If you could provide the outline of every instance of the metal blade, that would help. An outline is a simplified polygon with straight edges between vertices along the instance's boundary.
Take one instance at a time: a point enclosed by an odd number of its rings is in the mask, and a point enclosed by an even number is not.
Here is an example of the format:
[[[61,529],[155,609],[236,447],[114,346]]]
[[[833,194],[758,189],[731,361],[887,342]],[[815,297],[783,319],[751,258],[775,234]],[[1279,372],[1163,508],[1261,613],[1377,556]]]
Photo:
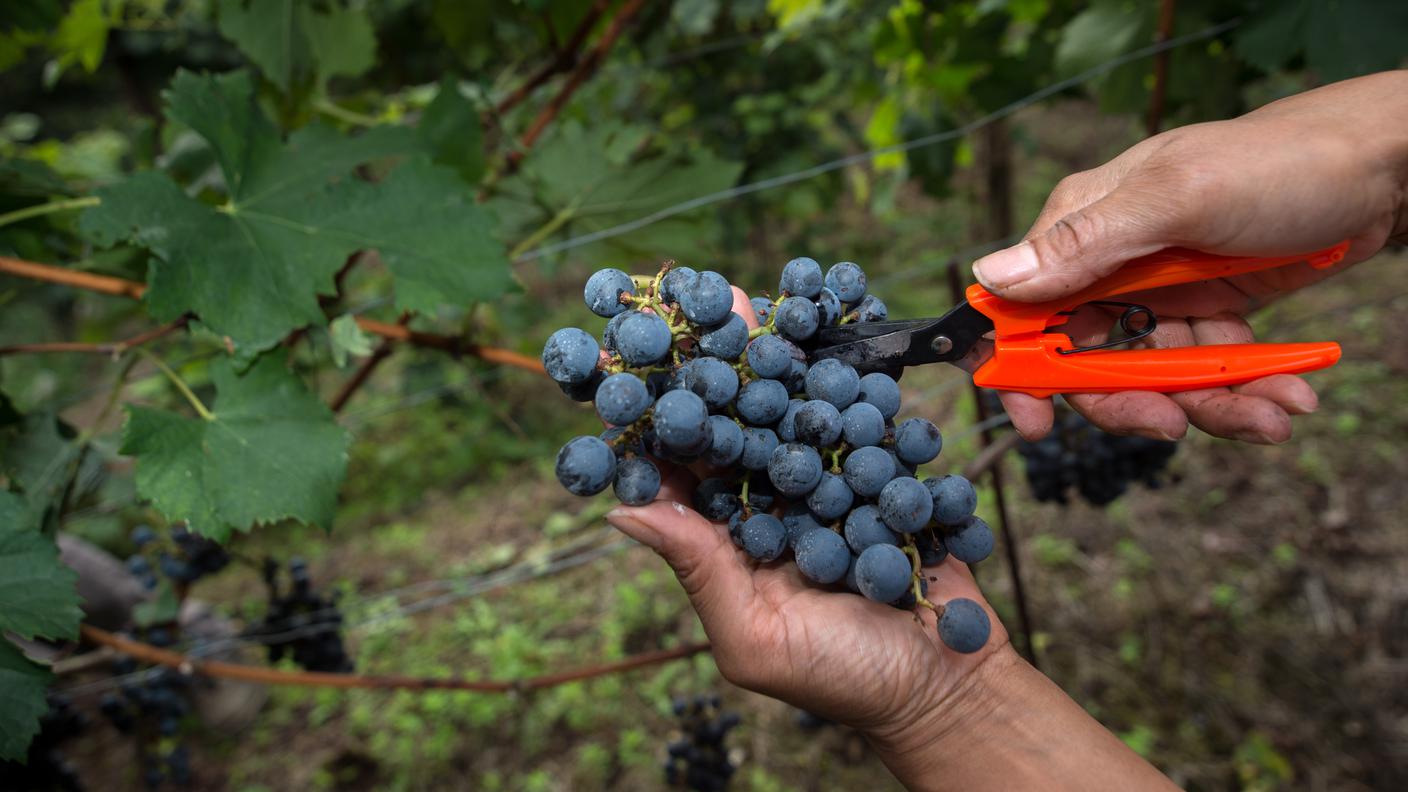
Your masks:
[[[965,302],[936,320],[848,325],[830,331],[819,340],[832,345],[817,347],[810,356],[814,359],[836,358],[862,371],[891,371],[904,367],[939,362],[949,362],[971,372],[992,356],[992,342],[983,343],[983,336],[992,330],[992,321]]]

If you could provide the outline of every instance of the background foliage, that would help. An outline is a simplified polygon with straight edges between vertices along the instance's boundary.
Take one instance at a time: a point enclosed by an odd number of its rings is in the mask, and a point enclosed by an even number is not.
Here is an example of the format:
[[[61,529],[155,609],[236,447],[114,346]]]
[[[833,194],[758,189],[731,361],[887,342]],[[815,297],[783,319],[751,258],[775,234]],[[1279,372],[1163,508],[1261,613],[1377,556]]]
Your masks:
[[[337,396],[355,367],[384,356],[366,319],[535,356],[548,329],[583,320],[576,285],[597,265],[649,270],[663,257],[710,267],[760,290],[791,255],[862,261],[897,315],[928,313],[947,301],[940,265],[1008,238],[1064,172],[1098,163],[1139,137],[1155,86],[1148,57],[1107,65],[1155,41],[1160,4],[1127,1],[695,0],[645,4],[537,0],[21,0],[0,8],[0,255],[144,283],[139,301],[0,275],[0,342],[114,342],[170,322],[180,331],[105,355],[0,355],[0,631],[17,639],[74,639],[80,618],[73,573],[59,562],[53,535],[70,530],[124,554],[128,526],[183,522],[246,553],[307,554],[350,590],[371,592],[414,579],[488,570],[547,551],[590,530],[597,506],[542,496],[550,452],[565,433],[593,422],[527,373],[424,348],[402,347],[344,411]],[[409,788],[472,772],[486,789],[598,786],[652,772],[653,737],[634,723],[674,689],[712,684],[712,667],[704,660],[640,681],[605,680],[519,701],[452,695],[287,693],[251,740],[272,744],[284,724],[330,722],[352,754],[368,753],[389,783]],[[1194,38],[1170,51],[1163,126],[1226,117],[1319,83],[1400,65],[1408,7],[1371,0],[1181,0],[1168,34]],[[470,664],[500,678],[550,669],[585,646],[617,656],[698,634],[666,575],[637,558],[594,605],[577,601],[575,577],[535,585],[492,607],[478,599],[433,624],[396,617],[358,640],[358,666],[397,673],[470,673]],[[1273,788],[1301,772],[1277,750],[1277,733],[1239,713],[1224,734],[1178,719],[1184,701],[1129,719],[1118,694],[1100,701],[1140,751],[1199,785]],[[1150,574],[1136,538],[1120,537],[1108,556],[1070,536],[1056,526],[1025,544],[1068,590],[1128,563],[1111,586]],[[0,758],[21,757],[43,709],[50,671],[0,639]],[[798,768],[759,760],[747,782],[758,789],[817,783]],[[217,734],[209,763],[233,769],[231,785],[264,783]],[[517,758],[466,761],[460,730],[478,730]],[[239,617],[255,606],[234,577],[202,593]],[[959,430],[971,418],[936,384],[931,410]],[[1073,76],[1081,81],[1008,119],[1010,104]],[[1122,631],[1117,656],[1144,663],[1148,641]],[[1049,633],[1059,682],[1078,679]],[[1334,771],[1352,779],[1392,770],[1359,764]],[[571,764],[542,776],[555,749]],[[614,46],[593,49],[622,20]]]

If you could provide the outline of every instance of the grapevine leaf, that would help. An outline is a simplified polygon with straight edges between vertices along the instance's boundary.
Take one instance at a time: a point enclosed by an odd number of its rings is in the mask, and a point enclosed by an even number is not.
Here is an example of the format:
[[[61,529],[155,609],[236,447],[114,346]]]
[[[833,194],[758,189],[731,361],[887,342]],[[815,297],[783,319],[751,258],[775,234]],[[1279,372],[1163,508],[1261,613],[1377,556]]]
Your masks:
[[[273,84],[286,94],[310,81],[340,75],[355,76],[364,72],[374,63],[376,45],[374,31],[364,10],[333,3],[320,9],[318,5],[297,0],[221,0],[218,7],[220,33],[236,44]]]
[[[459,89],[458,80],[448,76],[442,80],[438,93],[423,112],[418,128],[437,162],[455,169],[466,181],[477,182],[483,173],[484,163],[481,139],[482,135],[480,116],[477,110]]]
[[[1055,54],[1055,65],[1057,73],[1063,76],[1072,75],[1112,59],[1127,50],[1134,41],[1141,40],[1140,33],[1148,27],[1152,17],[1142,5],[1122,0],[1102,0],[1075,16],[1065,27]]]
[[[339,368],[344,367],[349,356],[363,357],[371,354],[372,350],[370,339],[359,327],[354,316],[350,314],[345,314],[330,322],[329,333],[334,361]]]
[[[1287,0],[1279,3],[1270,4],[1263,13],[1253,17],[1236,35],[1235,46],[1237,54],[1245,61],[1267,72],[1271,72],[1280,68],[1300,51],[1303,38],[1303,28],[1309,5],[1305,0]]]
[[[40,729],[39,720],[48,709],[45,690],[52,676],[46,668],[30,660],[10,642],[0,637],[0,760],[24,761],[29,744]]]
[[[69,481],[82,454],[82,448],[75,442],[73,429],[51,413],[37,412],[21,416],[15,413],[13,420],[0,426],[0,470],[22,491],[24,498],[24,523],[33,526],[43,526],[57,511]]]
[[[116,5],[110,10],[104,8],[104,0],[78,0],[72,4],[57,30],[49,47],[57,54],[60,67],[65,67],[77,61],[89,73],[94,72],[102,60],[110,26],[118,10]]]
[[[376,248],[395,277],[398,307],[430,313],[446,302],[459,304],[498,297],[513,284],[502,246],[493,236],[491,216],[475,204],[470,186],[417,156],[377,185],[347,175],[356,165],[375,159],[424,151],[424,141],[408,128],[380,127],[353,139],[316,124],[296,132],[284,144],[258,106],[248,73],[203,77],[182,72],[172,84],[168,113],[209,141],[223,172],[231,197],[219,208],[193,199],[162,173],[146,172],[98,192],[103,203],[83,213],[80,226],[91,239],[106,246],[127,239],[157,255],[149,274],[148,307],[157,319],[172,320],[191,310],[214,332],[253,352],[269,348],[298,327],[325,322],[317,297],[334,291],[333,276],[350,253]]]
[[[136,484],[139,495],[149,500],[171,520],[183,520],[196,532],[224,542],[234,530],[249,530],[253,525],[291,518],[329,528],[335,511],[337,491],[345,474],[349,437],[334,421],[332,413],[286,368],[282,354],[267,354],[240,376],[226,358],[212,363],[209,374],[217,392],[210,421],[137,406],[129,406],[121,451],[137,457]]]
[[[58,549],[52,538],[17,521],[0,520],[0,633],[11,632],[23,638],[75,638],[81,615],[76,588],[77,574],[60,561]],[[0,506],[0,512],[15,511],[13,501],[10,506]],[[9,499],[0,499],[0,504]]]

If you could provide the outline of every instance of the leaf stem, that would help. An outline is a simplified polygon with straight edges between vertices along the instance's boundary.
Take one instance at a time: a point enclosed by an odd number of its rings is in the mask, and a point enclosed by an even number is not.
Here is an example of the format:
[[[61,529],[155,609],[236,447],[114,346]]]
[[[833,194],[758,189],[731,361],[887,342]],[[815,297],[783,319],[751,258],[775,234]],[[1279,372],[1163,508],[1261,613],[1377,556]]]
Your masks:
[[[537,246],[568,222],[575,217],[575,207],[569,206],[560,210],[542,226],[521,241],[509,252],[508,257],[510,261],[514,261]]]
[[[328,116],[354,125],[370,127],[377,126],[382,123],[379,119],[341,107],[326,97],[322,97],[314,101],[313,105],[314,109]]]
[[[35,217],[66,211],[96,206],[101,203],[101,199],[96,196],[85,196],[85,197],[65,199],[23,208],[0,215],[0,227],[8,225]]]
[[[216,417],[200,400],[180,376],[155,354],[144,348],[136,347],[135,351],[158,367],[161,371],[186,399],[201,418],[207,421],[213,421]]]

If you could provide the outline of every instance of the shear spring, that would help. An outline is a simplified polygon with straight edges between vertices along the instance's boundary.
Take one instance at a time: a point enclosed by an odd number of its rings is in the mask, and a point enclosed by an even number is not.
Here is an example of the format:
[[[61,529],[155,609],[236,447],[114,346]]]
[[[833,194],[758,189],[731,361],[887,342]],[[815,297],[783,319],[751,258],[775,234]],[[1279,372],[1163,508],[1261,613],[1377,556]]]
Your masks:
[[[1063,355],[1069,355],[1121,346],[1141,339],[1153,333],[1157,326],[1157,318],[1153,310],[1146,306],[1132,303],[1112,301],[1093,301],[1087,304],[1120,307],[1124,309],[1118,321],[1120,329],[1126,337],[1119,339],[1068,350],[1064,349],[1056,350]],[[1144,317],[1144,326],[1137,330],[1133,329],[1132,323],[1135,317]],[[1067,316],[1071,312],[1061,312]]]

